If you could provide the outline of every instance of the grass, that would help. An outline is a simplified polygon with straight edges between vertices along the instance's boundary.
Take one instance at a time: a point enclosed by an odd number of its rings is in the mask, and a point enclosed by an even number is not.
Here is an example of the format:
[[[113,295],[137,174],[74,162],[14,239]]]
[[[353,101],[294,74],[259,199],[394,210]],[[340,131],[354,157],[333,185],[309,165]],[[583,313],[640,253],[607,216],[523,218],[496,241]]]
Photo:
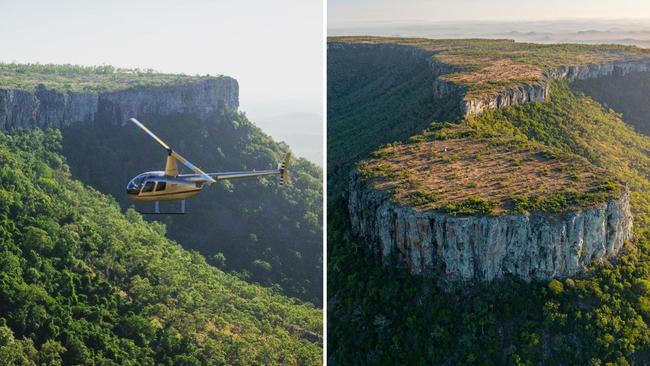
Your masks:
[[[328,105],[328,161],[330,178],[345,170],[350,163],[371,156],[358,166],[376,188],[390,190],[395,201],[423,210],[452,208],[468,196],[498,202],[491,214],[536,210],[553,211],[602,203],[620,193],[624,181],[630,185],[634,210],[642,222],[648,221],[648,215],[636,207],[650,205],[650,199],[640,193],[647,188],[647,176],[639,175],[638,170],[647,173],[650,147],[621,120],[621,116],[590,99],[571,91],[565,82],[552,82],[549,101],[500,110],[493,110],[459,120],[459,114],[446,107],[460,101],[450,99],[447,105],[430,97],[430,85],[435,79],[420,61],[406,57],[402,50],[362,48],[332,49],[329,56]],[[333,37],[328,42],[406,45],[429,51],[436,61],[452,66],[455,71],[439,77],[463,87],[466,99],[512,86],[539,82],[548,69],[574,65],[650,58],[650,51],[631,46],[607,45],[545,45],[513,42],[508,40],[434,40],[415,38],[366,37]],[[447,144],[486,143],[485,148],[461,147],[460,155],[450,152],[442,153],[436,145],[443,141]],[[634,146],[624,146],[610,140],[614,136],[634,142]],[[380,148],[380,144],[396,140],[407,141]],[[499,169],[492,175],[483,167],[493,166]],[[407,179],[399,171],[407,169],[411,174]],[[493,156],[489,148],[494,148],[502,152]],[[624,161],[634,161],[634,166],[625,165]]]
[[[601,204],[620,194],[624,188],[622,183],[613,176],[578,156],[546,147],[536,142],[519,139],[491,136],[438,140],[427,134],[421,134],[427,142],[395,144],[379,149],[368,159],[360,163],[359,168],[363,176],[370,181],[375,189],[392,191],[392,200],[398,204],[412,206],[418,210],[438,210],[454,215],[495,215],[513,212],[544,211],[557,211]],[[467,128],[461,124],[455,127],[459,132]],[[485,157],[479,161],[477,155]]]
[[[455,216],[478,215],[492,215],[497,207],[499,203],[494,201],[487,200],[482,198],[476,198],[472,197],[461,201],[457,203],[448,204],[448,205],[444,207],[444,210],[450,214]]]
[[[566,81],[556,81],[551,84],[550,97],[544,102],[488,111],[475,116],[469,116],[457,123],[435,122],[419,134],[418,143],[394,143],[380,148],[359,164],[359,168],[375,188],[391,190],[393,199],[400,204],[412,205],[419,210],[442,210],[472,197],[499,202],[493,214],[536,210],[545,211],[557,211],[601,203],[619,194],[624,182],[629,188],[635,223],[640,231],[650,228],[650,168],[650,137],[638,133],[623,120],[620,114],[605,107],[579,92],[574,92]],[[413,187],[402,184],[398,174],[403,168],[413,172],[417,184]],[[415,191],[437,192],[437,199],[426,202],[422,200],[413,201],[410,194]],[[381,164],[381,170],[374,169]]]

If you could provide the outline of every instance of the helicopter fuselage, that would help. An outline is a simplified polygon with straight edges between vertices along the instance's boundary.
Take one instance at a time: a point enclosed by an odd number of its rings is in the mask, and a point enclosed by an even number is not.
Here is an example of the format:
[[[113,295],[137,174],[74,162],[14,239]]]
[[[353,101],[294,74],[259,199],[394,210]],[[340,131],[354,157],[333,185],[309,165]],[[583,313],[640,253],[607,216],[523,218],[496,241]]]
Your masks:
[[[133,178],[128,184],[126,190],[129,198],[138,201],[164,201],[183,200],[198,195],[204,187],[203,182],[194,175],[172,177],[164,175],[164,171],[153,171],[143,173]]]
[[[282,161],[278,165],[277,169],[237,171],[213,173],[206,173],[176,152],[135,118],[130,118],[131,121],[144,131],[166,150],[167,156],[164,171],[153,171],[142,173],[133,178],[127,185],[126,190],[128,197],[133,200],[154,202],[154,210],[151,214],[160,214],[160,201],[180,201],[181,207],[180,212],[167,214],[186,214],[186,204],[185,200],[199,194],[205,186],[215,183],[219,180],[229,180],[276,175],[280,175],[280,184],[285,185],[290,181],[287,168],[291,154],[286,152]],[[179,174],[177,163],[180,163],[191,170],[195,174]]]

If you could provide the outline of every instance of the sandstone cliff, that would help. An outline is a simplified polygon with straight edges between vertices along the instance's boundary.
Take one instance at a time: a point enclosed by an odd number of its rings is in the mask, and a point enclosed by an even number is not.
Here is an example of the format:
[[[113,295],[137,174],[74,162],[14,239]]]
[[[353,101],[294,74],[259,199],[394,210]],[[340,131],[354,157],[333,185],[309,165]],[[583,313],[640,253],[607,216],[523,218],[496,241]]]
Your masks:
[[[467,96],[465,88],[461,85],[438,78],[433,82],[432,91],[436,97],[454,96],[460,97],[461,109],[464,115],[479,114],[485,110],[503,108],[518,105],[529,102],[537,102],[542,101],[548,96],[551,81],[558,79],[565,79],[570,82],[613,75],[621,76],[634,72],[645,72],[650,71],[650,59],[631,61],[619,61],[601,64],[587,64],[567,66],[549,69],[545,71],[543,80],[530,83],[518,84],[506,88],[498,92],[494,92],[479,96]],[[370,43],[352,43],[328,42],[328,48],[374,48],[400,50],[411,55],[428,58],[432,71],[435,76],[454,73],[461,70],[457,67],[440,62],[434,57],[434,52],[427,51],[413,46],[385,43],[376,44]]]
[[[497,93],[492,93],[480,98],[471,98],[465,97],[462,102],[462,109],[466,115],[478,114],[488,109],[504,108],[529,102],[535,102],[542,101],[548,96],[551,81],[559,79],[571,82],[577,80],[584,80],[614,75],[615,76],[622,76],[634,72],[646,72],[650,70],[650,60],[618,62],[603,64],[590,64],[555,68],[545,72],[544,80],[530,84],[518,85],[509,88]],[[455,89],[448,91],[457,93],[461,91]],[[434,93],[436,88],[434,85]]]
[[[406,264],[412,273],[417,274],[433,270],[444,280],[492,280],[510,274],[528,281],[570,276],[583,272],[594,260],[607,258],[618,253],[624,242],[632,238],[632,216],[627,192],[619,198],[599,206],[551,214],[538,213],[495,216],[454,217],[444,213],[431,211],[418,212],[409,207],[399,206],[391,202],[388,192],[368,188],[358,173],[353,172],[350,178],[348,204],[353,233],[365,241],[386,260],[391,253],[395,253],[399,262]]]
[[[80,122],[93,122],[101,120],[124,124],[129,117],[150,114],[168,114],[188,112],[196,113],[203,117],[223,106],[230,109],[238,109],[238,84],[236,80],[228,77],[218,77],[173,85],[135,88],[114,91],[94,93],[61,92],[38,87],[33,91],[3,88],[0,85],[0,129],[61,127]]]

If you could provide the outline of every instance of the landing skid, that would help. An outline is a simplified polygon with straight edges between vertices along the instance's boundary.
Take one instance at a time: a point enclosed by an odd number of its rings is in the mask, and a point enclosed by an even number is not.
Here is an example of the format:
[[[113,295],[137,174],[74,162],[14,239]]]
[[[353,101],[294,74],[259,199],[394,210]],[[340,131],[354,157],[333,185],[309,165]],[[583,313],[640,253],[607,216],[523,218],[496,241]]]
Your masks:
[[[152,212],[148,212],[138,211],[139,213],[147,215],[183,215],[187,214],[186,208],[186,204],[185,200],[181,200],[180,211],[181,212],[160,212],[160,206],[159,201],[155,201],[154,204],[154,211]]]

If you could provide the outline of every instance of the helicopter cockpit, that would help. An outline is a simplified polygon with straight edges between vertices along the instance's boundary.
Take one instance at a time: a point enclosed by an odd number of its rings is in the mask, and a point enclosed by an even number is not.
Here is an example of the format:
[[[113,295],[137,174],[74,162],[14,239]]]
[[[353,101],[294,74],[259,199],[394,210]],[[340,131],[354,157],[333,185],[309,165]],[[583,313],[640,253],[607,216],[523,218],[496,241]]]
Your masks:
[[[128,194],[135,195],[139,194],[145,187],[145,191],[152,191],[155,184],[155,178],[159,176],[163,175],[163,172],[145,172],[133,178],[127,185],[126,189]]]

